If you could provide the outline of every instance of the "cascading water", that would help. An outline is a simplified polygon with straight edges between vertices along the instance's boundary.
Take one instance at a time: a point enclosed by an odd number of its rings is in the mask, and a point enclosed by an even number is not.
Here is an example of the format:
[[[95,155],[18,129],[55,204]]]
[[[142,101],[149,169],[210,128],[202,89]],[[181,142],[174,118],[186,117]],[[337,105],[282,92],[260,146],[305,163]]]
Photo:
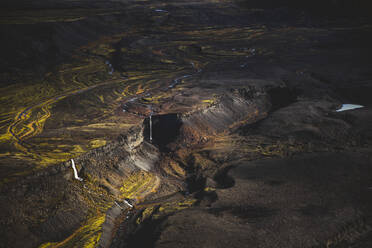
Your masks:
[[[113,74],[114,70],[114,69],[111,63],[110,63],[107,59],[105,63],[109,66],[110,71],[108,72],[111,76]]]
[[[151,128],[153,128],[152,125],[152,118],[153,112],[151,104],[149,107],[150,109],[149,124],[149,139],[152,144],[153,135],[152,134],[153,129]]]
[[[149,139],[151,143],[152,141],[152,113],[150,113],[149,120],[149,128],[150,132]]]
[[[71,162],[74,173],[74,177],[76,180],[83,181],[83,179],[78,176],[78,173],[73,159],[71,159]]]

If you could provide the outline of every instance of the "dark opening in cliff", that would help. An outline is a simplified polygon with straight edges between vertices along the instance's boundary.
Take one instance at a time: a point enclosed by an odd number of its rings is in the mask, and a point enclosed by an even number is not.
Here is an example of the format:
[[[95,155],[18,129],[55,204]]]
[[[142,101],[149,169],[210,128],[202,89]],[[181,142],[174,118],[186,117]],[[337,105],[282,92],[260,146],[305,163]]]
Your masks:
[[[176,140],[179,135],[182,124],[181,120],[177,114],[167,114],[163,115],[155,115],[151,116],[151,129],[150,126],[150,117],[147,117],[144,121],[145,128],[144,131],[144,136],[147,141],[151,141],[154,145],[158,146],[162,150],[167,150],[167,145],[171,143]]]

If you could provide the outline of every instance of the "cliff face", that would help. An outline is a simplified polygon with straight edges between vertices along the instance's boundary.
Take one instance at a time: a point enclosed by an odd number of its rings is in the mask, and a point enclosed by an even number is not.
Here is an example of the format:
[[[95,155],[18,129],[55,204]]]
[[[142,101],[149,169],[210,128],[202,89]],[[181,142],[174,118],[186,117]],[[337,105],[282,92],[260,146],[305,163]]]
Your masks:
[[[3,185],[2,189],[1,216],[2,224],[7,227],[7,231],[2,233],[2,238],[6,247],[33,247],[42,243],[61,240],[72,233],[82,222],[90,226],[91,219],[97,218],[95,211],[100,212],[99,216],[106,216],[106,222],[112,214],[112,205],[118,212],[115,201],[120,203],[124,209],[128,206],[122,203],[122,199],[128,197],[135,202],[143,198],[154,185],[148,185],[143,189],[133,189],[143,184],[155,184],[156,171],[164,169],[158,166],[160,160],[165,160],[166,156],[161,157],[158,148],[165,151],[181,149],[185,147],[191,148],[204,144],[209,140],[229,130],[233,130],[242,125],[252,123],[265,117],[270,107],[269,98],[262,88],[259,92],[253,87],[235,89],[216,97],[216,101],[199,109],[177,115],[173,118],[168,115],[154,115],[152,120],[153,144],[149,143],[149,119],[145,120],[143,126],[133,128],[110,143],[100,148],[94,149],[73,159],[78,169],[78,176],[82,178],[82,182],[75,179],[70,161],[39,170],[15,182]],[[84,246],[85,233],[78,233],[72,240]],[[104,242],[109,244],[112,227],[116,223],[111,223],[105,228],[109,230]],[[100,233],[102,228],[100,224],[92,231]],[[173,191],[166,190],[166,194]]]
[[[105,146],[91,151],[73,159],[77,165],[79,177],[83,178],[82,182],[75,179],[70,161],[62,164],[57,164],[33,173],[14,183],[8,183],[1,188],[2,199],[1,204],[1,224],[7,227],[7,231],[1,233],[2,247],[34,247],[42,243],[61,240],[72,234],[83,223],[89,224],[92,218],[97,220],[97,214],[104,217],[107,211],[116,201],[120,202],[127,195],[123,187],[136,183],[142,183],[150,179],[140,173],[154,170],[159,154],[158,149],[143,140],[143,128],[138,127]],[[90,235],[81,233],[76,238],[81,245],[86,245],[85,235]],[[101,225],[98,225],[95,231],[93,226],[91,232],[101,233]],[[137,193],[132,191],[133,196],[134,200]]]

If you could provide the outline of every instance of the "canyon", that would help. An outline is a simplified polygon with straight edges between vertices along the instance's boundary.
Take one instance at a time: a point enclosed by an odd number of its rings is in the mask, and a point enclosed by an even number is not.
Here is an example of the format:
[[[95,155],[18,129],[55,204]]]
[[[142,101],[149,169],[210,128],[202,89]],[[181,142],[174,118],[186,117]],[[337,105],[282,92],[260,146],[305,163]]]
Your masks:
[[[78,1],[4,2],[0,19],[1,45],[0,72],[0,224],[0,247],[279,247],[368,247],[372,245],[372,99],[371,45],[372,29],[368,4],[351,8],[346,1],[332,1],[301,7],[292,1],[264,2],[250,1]],[[356,104],[359,108],[339,111],[345,104]],[[331,8],[332,14],[323,14]]]

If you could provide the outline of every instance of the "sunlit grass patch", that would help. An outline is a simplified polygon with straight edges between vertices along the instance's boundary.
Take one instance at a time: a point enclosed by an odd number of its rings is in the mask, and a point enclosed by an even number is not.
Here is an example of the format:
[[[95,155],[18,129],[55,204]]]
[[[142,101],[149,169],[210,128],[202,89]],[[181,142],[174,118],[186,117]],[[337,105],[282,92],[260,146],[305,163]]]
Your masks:
[[[193,155],[192,153],[193,163],[199,167],[203,168],[201,169],[206,169],[211,168],[215,166],[215,162],[214,162],[198,153],[194,153]]]
[[[131,199],[136,198],[140,199],[145,192],[149,192],[154,191],[154,187],[156,187],[156,181],[157,179],[155,175],[151,173],[144,171],[139,171],[132,174],[123,181],[123,185],[120,189],[122,199],[123,198],[129,198]]]
[[[168,94],[163,94],[161,95],[154,96],[152,97],[148,97],[142,98],[143,101],[147,103],[149,103],[158,104],[162,98],[166,97],[167,95]]]
[[[61,247],[68,248],[79,247],[88,248],[92,248],[97,246],[99,241],[102,234],[102,225],[105,220],[105,215],[99,215],[88,220],[87,223],[78,229],[70,236],[66,239],[60,242],[48,243],[43,244],[38,248],[57,248]]]
[[[205,99],[207,100],[202,100],[203,103],[208,103],[206,104],[211,105],[215,103],[215,99]]]
[[[60,242],[46,243],[38,247],[41,248],[55,248],[59,247],[68,248],[76,247],[92,248],[97,246],[102,234],[102,226],[105,220],[106,216],[105,214],[110,207],[114,204],[114,199],[112,195],[102,188],[99,182],[87,174],[83,185],[77,183],[77,187],[80,187],[81,192],[81,196],[84,202],[87,206],[90,212],[85,223],[72,234],[64,240]]]
[[[160,206],[158,210],[158,213],[154,214],[154,218],[158,218],[163,215],[166,214],[174,213],[174,212],[182,210],[189,208],[194,205],[197,201],[196,199],[192,198],[193,199],[188,199],[180,201],[177,201],[165,203]]]
[[[8,133],[4,133],[0,135],[0,143],[5,142],[9,142],[12,138],[13,137],[10,133],[6,132]]]
[[[186,173],[184,169],[176,162],[172,160],[170,160],[165,163],[161,165],[161,167],[162,171],[166,173],[168,176],[172,176],[178,178],[182,178],[186,176]]]
[[[90,148],[94,149],[102,146],[106,145],[106,140],[102,140],[96,139],[98,140],[94,140],[90,141]]]
[[[148,207],[142,212],[141,216],[136,219],[136,223],[139,224],[141,223],[152,215],[156,209],[154,206],[152,207]]]

